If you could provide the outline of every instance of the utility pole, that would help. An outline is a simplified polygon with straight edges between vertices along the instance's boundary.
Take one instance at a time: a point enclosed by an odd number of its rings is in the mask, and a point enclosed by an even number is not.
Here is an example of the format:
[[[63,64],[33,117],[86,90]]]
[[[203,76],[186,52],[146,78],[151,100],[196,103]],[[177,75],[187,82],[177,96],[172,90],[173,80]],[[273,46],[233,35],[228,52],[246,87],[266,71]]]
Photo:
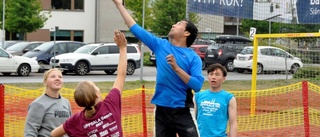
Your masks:
[[[56,66],[56,34],[59,28],[58,26],[55,26],[54,31],[54,60],[53,58],[54,62],[54,69]]]
[[[236,21],[237,19],[236,30],[236,34],[238,37],[239,33],[239,18],[237,17]]]
[[[188,13],[189,9],[188,5],[189,7],[188,0],[186,0],[186,20],[189,20],[189,11]]]
[[[272,14],[274,9],[273,4],[274,3],[271,3],[270,8],[270,14]],[[269,34],[271,34],[271,17],[269,20]],[[269,47],[271,43],[271,40],[269,37],[268,43]]]
[[[5,28],[4,30],[5,22],[5,0],[3,0],[3,11],[2,24],[2,48],[4,48],[5,34]]]
[[[141,63],[140,71],[140,75],[141,73],[140,78],[140,82],[144,81],[143,80],[143,74],[142,76],[143,72],[144,60],[144,55],[143,46],[144,44],[140,41],[141,44],[140,45],[141,58],[140,65]],[[144,27],[145,17],[145,0],[143,0],[143,11],[142,15],[143,13],[142,20],[142,28],[146,28]]]

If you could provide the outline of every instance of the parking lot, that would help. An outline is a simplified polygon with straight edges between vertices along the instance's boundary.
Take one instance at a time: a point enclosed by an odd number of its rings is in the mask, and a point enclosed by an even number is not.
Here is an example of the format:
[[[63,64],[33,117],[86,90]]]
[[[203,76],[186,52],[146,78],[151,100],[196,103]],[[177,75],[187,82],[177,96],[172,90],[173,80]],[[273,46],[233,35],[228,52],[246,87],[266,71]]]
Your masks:
[[[106,81],[114,81],[116,77],[117,72],[114,73],[116,74],[110,75],[106,75],[106,73],[102,71],[91,71],[88,75],[82,76],[76,75],[71,73],[63,76],[64,80],[64,82],[77,82],[85,80],[89,80],[97,82]],[[0,83],[38,83],[42,82],[43,73],[31,73],[30,75],[26,77],[22,77],[15,74],[13,74],[9,76],[0,75]],[[135,73],[133,75],[129,75],[126,77],[126,81],[135,81],[143,79],[143,80],[150,81],[155,81],[156,79],[156,71],[155,67],[144,66],[142,71],[143,71],[141,74],[141,69],[137,69]],[[229,72],[227,78],[229,80],[248,80],[252,79],[252,77],[251,73],[246,72],[242,73],[233,72]],[[269,74],[264,74],[258,75],[257,79],[263,80],[270,79],[287,79],[285,78],[291,79],[292,77],[291,73],[287,78],[287,76],[283,73],[271,73]],[[204,76],[206,81],[206,70],[202,70]]]

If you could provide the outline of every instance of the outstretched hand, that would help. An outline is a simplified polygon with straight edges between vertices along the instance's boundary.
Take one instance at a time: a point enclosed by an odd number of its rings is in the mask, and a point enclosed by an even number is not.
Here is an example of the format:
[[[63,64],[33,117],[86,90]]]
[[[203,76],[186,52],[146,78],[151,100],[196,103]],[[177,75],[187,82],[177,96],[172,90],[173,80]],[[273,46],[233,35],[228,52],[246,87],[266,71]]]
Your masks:
[[[114,33],[114,40],[116,44],[117,44],[119,48],[126,47],[127,43],[127,41],[125,37],[124,33],[122,33],[118,30],[115,30]]]
[[[123,0],[112,0],[116,5],[121,4],[122,6]]]

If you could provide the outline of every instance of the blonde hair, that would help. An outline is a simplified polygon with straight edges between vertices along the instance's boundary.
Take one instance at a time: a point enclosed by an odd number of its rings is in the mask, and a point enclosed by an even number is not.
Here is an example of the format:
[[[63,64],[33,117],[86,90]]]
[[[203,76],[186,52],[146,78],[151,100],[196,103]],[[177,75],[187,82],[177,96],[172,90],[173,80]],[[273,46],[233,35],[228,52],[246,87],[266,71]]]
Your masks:
[[[93,83],[90,81],[81,81],[83,82],[79,82],[79,83],[75,90],[74,95],[74,99],[78,106],[86,108],[85,109],[85,116],[89,118],[93,117],[93,116],[96,112],[95,107],[94,107],[97,96],[96,94],[96,90]]]
[[[43,78],[43,83],[45,83],[47,79],[49,74],[54,71],[59,71],[62,75],[62,71],[56,68],[51,68],[53,69],[50,69],[44,73]]]

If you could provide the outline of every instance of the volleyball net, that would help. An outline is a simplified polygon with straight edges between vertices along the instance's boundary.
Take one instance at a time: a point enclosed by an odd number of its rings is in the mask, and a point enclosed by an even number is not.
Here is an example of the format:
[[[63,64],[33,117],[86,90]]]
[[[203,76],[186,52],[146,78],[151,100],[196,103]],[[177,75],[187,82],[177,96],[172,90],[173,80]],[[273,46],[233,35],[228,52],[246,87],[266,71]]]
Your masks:
[[[320,86],[304,81],[284,86],[261,90],[256,90],[256,94],[255,115],[252,115],[252,90],[242,91],[229,91],[234,94],[237,100],[238,110],[237,116],[238,124],[238,135],[243,136],[320,136],[320,110],[319,106],[320,102]],[[152,97],[155,89],[150,89],[140,88],[142,89],[127,90],[122,93],[122,124],[124,135],[126,137],[152,137],[154,128],[154,105],[150,104],[151,97]],[[0,120],[1,124],[0,129],[1,136],[10,137],[22,137],[24,129],[28,106],[32,101],[43,93],[43,89],[33,90],[24,89],[7,85],[0,85],[0,98],[2,96],[0,110]],[[61,94],[68,99],[69,99],[72,106],[72,112],[75,113],[83,110],[77,106],[73,98],[73,89],[62,88]]]

